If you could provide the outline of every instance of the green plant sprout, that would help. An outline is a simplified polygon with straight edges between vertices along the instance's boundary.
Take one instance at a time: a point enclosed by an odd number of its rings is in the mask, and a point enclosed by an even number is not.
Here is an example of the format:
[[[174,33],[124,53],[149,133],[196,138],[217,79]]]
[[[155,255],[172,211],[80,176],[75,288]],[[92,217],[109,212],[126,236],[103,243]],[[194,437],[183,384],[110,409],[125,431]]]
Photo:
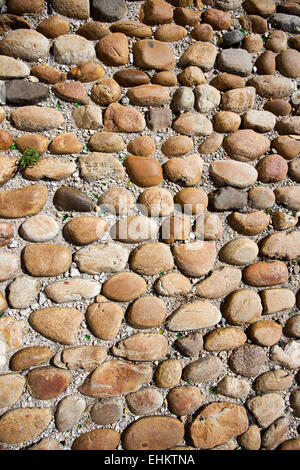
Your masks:
[[[27,148],[24,152],[19,158],[19,165],[24,169],[29,166],[33,166],[37,164],[41,157],[41,156],[36,148],[33,149]]]

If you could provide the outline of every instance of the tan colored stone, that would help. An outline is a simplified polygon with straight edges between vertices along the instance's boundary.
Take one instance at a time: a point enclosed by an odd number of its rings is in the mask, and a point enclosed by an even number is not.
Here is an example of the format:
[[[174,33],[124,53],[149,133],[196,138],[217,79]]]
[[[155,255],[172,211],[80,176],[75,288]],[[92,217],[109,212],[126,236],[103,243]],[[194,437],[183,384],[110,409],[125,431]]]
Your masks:
[[[242,266],[250,263],[254,261],[258,254],[259,249],[256,243],[252,240],[248,238],[238,238],[230,241],[225,244],[221,249],[219,253],[219,259],[223,262],[229,264],[238,265]]]
[[[262,447],[266,449],[271,450],[276,448],[286,439],[289,426],[289,421],[287,416],[279,418],[267,428],[263,434],[262,439]]]
[[[193,44],[186,50],[182,56],[179,61],[179,66],[183,68],[187,66],[196,66],[201,68],[205,73],[213,68],[216,58],[217,54],[217,50],[215,46],[211,43],[198,41]]]
[[[71,252],[65,247],[60,245],[41,244],[39,245],[27,245],[24,250],[23,258],[26,269],[31,275],[44,277],[53,276],[57,276],[65,272],[71,264],[72,260]]]
[[[105,113],[104,122],[104,130],[107,131],[128,133],[135,132],[142,132],[146,126],[146,122],[144,116],[136,108],[128,106],[123,106],[118,103],[111,103],[108,107]]]
[[[71,220],[65,225],[63,230],[65,238],[70,242],[76,245],[86,245],[95,242],[101,238],[108,228],[108,224],[104,219],[96,217],[78,217]]]
[[[11,357],[10,364],[10,370],[17,371],[27,369],[44,364],[48,362],[52,356],[52,352],[49,347],[43,346],[31,346],[19,350]]]
[[[56,428],[61,432],[69,431],[78,423],[85,410],[86,404],[85,399],[79,396],[66,396],[59,402],[56,410],[55,419]]]
[[[31,75],[39,79],[41,82],[49,84],[54,84],[58,82],[62,82],[66,80],[67,76],[66,72],[61,72],[56,69],[53,67],[46,64],[42,64],[40,65],[34,65],[31,70]]]
[[[161,71],[165,70],[169,71],[173,69],[175,65],[176,61],[174,54],[167,44],[163,42],[155,40],[150,40],[146,39],[144,40],[140,40],[134,43],[133,48],[134,60],[136,64],[139,68],[146,69],[153,69],[157,71]]]
[[[255,97],[255,88],[250,86],[245,87],[232,89],[225,92],[222,96],[222,106],[224,110],[236,113],[241,114],[251,109],[254,103]]]
[[[12,406],[16,404],[20,398],[23,392],[25,387],[26,379],[22,375],[16,374],[7,374],[3,375],[0,375],[0,409],[6,408]]]
[[[242,289],[235,291],[227,296],[223,305],[222,310],[223,315],[230,324],[235,325],[242,325],[245,323],[252,323],[259,319],[262,313],[262,308],[261,301],[259,295],[255,291],[248,289]]]
[[[278,203],[282,203],[284,204],[289,208],[287,209],[299,211],[300,209],[300,187],[299,185],[297,186],[293,186],[279,187],[274,190],[277,204]]]
[[[72,116],[75,122],[77,127],[83,129],[91,129],[95,130],[99,129],[102,125],[102,113],[101,108],[95,105],[88,105],[84,106],[80,106],[79,108],[74,108],[72,112]]]
[[[147,189],[140,194],[138,202],[143,205],[146,210],[147,215],[153,217],[165,217],[171,215],[174,211],[174,204],[173,197],[169,190],[161,187]]]
[[[134,273],[124,272],[113,276],[104,283],[102,290],[102,294],[109,299],[118,301],[123,302],[134,300],[140,296],[146,291],[147,285],[142,277]]]
[[[233,161],[221,160],[216,160],[210,164],[209,171],[210,175],[218,186],[231,185],[229,186],[240,188],[242,189],[250,186],[256,182],[257,178],[257,171],[250,165],[246,163]]]
[[[257,209],[266,209],[272,207],[275,202],[275,195],[272,189],[271,189],[267,187],[259,186],[258,186],[251,189],[250,188],[249,195],[249,199],[254,207]]]
[[[104,77],[97,81],[97,83],[93,85],[91,92],[91,98],[97,105],[102,106],[107,106],[112,103],[118,101],[121,95],[121,89],[118,83],[113,79],[109,77]]]
[[[9,303],[12,308],[19,309],[27,308],[34,303],[37,298],[38,294],[40,290],[40,282],[38,279],[32,278],[26,275],[21,275],[16,278],[8,287],[8,297]]]
[[[172,243],[175,241],[179,241],[188,240],[191,229],[189,217],[182,214],[177,214],[179,215],[174,215],[169,217],[164,220],[161,226],[161,239],[166,243]]]
[[[112,347],[112,355],[135,361],[153,361],[162,360],[166,355],[168,351],[168,341],[166,337],[157,333],[137,333],[121,341]]]
[[[266,372],[258,376],[255,380],[254,385],[254,389],[259,392],[264,392],[262,393],[269,392],[280,391],[288,389],[292,384],[293,380],[291,375],[287,371],[283,369],[276,369],[271,371]]]
[[[0,294],[0,311],[1,313],[5,311],[8,307],[8,305],[5,297],[1,292]]]
[[[113,33],[106,36],[101,39],[100,40],[96,47],[97,57],[107,66],[118,66],[127,64],[129,57],[128,41],[126,36],[122,33]]]
[[[178,384],[181,378],[182,371],[182,367],[180,361],[175,359],[171,359],[169,360],[163,361],[159,364],[155,374],[155,382],[157,387],[164,388],[169,388],[174,386]]]
[[[183,26],[194,26],[199,23],[201,15],[201,12],[196,10],[196,11],[189,8],[177,7],[176,6],[174,13],[174,21],[178,24],[182,25]]]
[[[241,122],[241,118],[238,114],[231,111],[223,111],[216,113],[214,117],[215,121],[214,122],[214,130],[217,132],[222,133],[226,133],[233,132],[237,131],[240,126]]]
[[[131,104],[135,106],[146,107],[150,106],[154,107],[158,106],[169,105],[170,99],[168,88],[160,85],[150,84],[142,85],[130,88],[127,94]]]
[[[114,179],[118,181],[123,179],[125,175],[125,171],[120,161],[112,155],[98,152],[94,152],[87,155],[82,155],[78,157],[80,168],[81,177],[86,181],[93,181],[99,179],[106,178],[110,178]]]
[[[224,328],[216,328],[206,335],[204,344],[204,348],[209,351],[215,352],[234,349],[239,347],[243,345],[247,341],[247,337],[244,332],[240,329],[235,327],[226,327]]]
[[[255,211],[250,213],[244,214],[245,213],[236,212],[232,213],[229,218],[229,222],[230,226],[240,234],[245,235],[251,236],[256,235],[260,233],[267,228],[270,222],[270,218],[265,212],[261,211]]]
[[[181,40],[187,36],[187,30],[182,26],[174,24],[166,24],[158,27],[157,31],[155,33],[155,39],[160,41],[167,42],[176,42]]]
[[[46,37],[50,39],[54,39],[62,35],[68,34],[69,30],[69,26],[66,20],[64,20],[61,16],[55,15],[44,19],[38,26],[36,30],[40,33]]]
[[[300,439],[290,439],[283,442],[280,447],[280,450],[299,450],[300,448]]]
[[[48,194],[48,190],[45,186],[37,185],[33,185],[9,191],[3,191],[0,195],[0,217],[5,218],[19,218],[39,213],[45,205]]]
[[[254,345],[250,344],[246,344],[241,347],[235,350],[231,355],[228,362],[230,369],[237,374],[247,377],[253,377],[259,374],[266,359],[266,354],[264,350],[259,346]]]
[[[23,338],[26,332],[25,328],[25,324],[23,320],[18,320],[13,317],[0,317],[0,350],[1,354],[6,354],[4,353],[10,352],[21,347],[23,343]]]
[[[182,85],[191,87],[206,83],[206,79],[204,74],[200,68],[196,66],[187,66],[178,76],[179,81]]]
[[[77,65],[94,59],[96,56],[94,44],[89,42],[88,40],[83,37],[76,34],[59,36],[55,41],[53,50],[53,54],[56,62],[60,64],[73,65],[73,64]]]
[[[3,252],[0,253],[0,282],[2,282],[11,279],[17,275],[20,271],[20,256],[13,253],[3,251]]]
[[[52,4],[55,10],[62,15],[71,18],[81,19],[85,19],[89,18],[90,14],[90,5],[88,0],[53,0]]]
[[[129,20],[125,19],[112,24],[110,28],[112,32],[117,32],[122,33],[129,37],[140,38],[151,37],[152,35],[152,28],[147,25],[139,21],[137,21]]]
[[[193,147],[193,141],[189,137],[178,135],[180,136],[171,137],[166,141],[164,143],[161,148],[161,149],[164,154],[165,155],[169,157],[179,157],[188,153]]]
[[[101,425],[113,424],[121,419],[123,412],[123,400],[116,397],[114,398],[103,399],[96,402],[93,406],[90,413],[91,414],[91,418],[96,424]]]
[[[268,50],[261,54],[257,59],[255,63],[257,70],[260,75],[274,75],[275,72],[276,62],[274,53],[272,51]]]
[[[53,154],[60,155],[80,153],[83,147],[77,137],[72,133],[63,133],[54,138],[49,147],[49,151]]]
[[[95,430],[83,433],[73,441],[72,450],[94,451],[109,450],[113,450],[117,448],[119,444],[120,440],[120,434],[116,431],[112,429],[95,429]]]
[[[286,230],[288,229],[296,226],[298,222],[298,218],[290,215],[283,212],[277,211],[275,211],[272,216],[272,221],[273,225],[276,230]]]
[[[35,30],[23,28],[17,29],[13,31],[9,31],[7,35],[1,40],[0,47],[0,51],[1,55],[17,58],[31,62],[35,62],[41,59],[46,59],[48,56],[50,48],[50,41],[44,36]]]
[[[174,87],[178,85],[178,81],[177,77],[174,72],[170,71],[161,71],[156,73],[154,77],[152,79],[152,83],[160,85],[167,87]]]
[[[153,416],[151,417],[143,417],[131,424],[126,430],[124,434],[124,442],[123,442],[125,450],[161,450],[168,449],[175,446],[182,440],[184,433],[184,425],[178,420],[174,418],[165,416]]]
[[[224,148],[228,153],[230,157],[236,160],[243,162],[247,162],[252,161],[260,157],[269,150],[270,146],[270,141],[266,136],[259,134],[254,131],[250,129],[242,129],[244,130],[239,130],[224,139]]]
[[[159,225],[155,221],[148,217],[141,215],[139,216],[129,216],[126,218],[119,220],[112,228],[110,234],[117,240],[124,243],[140,243],[144,241],[156,239],[158,238]]]
[[[87,323],[93,334],[97,337],[101,339],[106,341],[114,339],[117,335],[123,318],[123,311],[121,307],[117,304],[112,302],[104,302],[98,303],[91,304],[88,308],[86,313],[86,317]]]
[[[184,355],[189,357],[198,356],[203,346],[203,340],[202,335],[199,331],[195,331],[197,332],[190,333],[183,337],[177,338],[175,344],[178,348]]]
[[[177,309],[168,317],[167,328],[171,331],[185,331],[197,329],[210,327],[216,325],[221,319],[221,314],[218,308],[211,303],[207,300],[198,300],[188,303],[182,305]]]
[[[200,277],[209,272],[212,268],[214,264],[216,257],[216,248],[214,242],[209,242],[197,241],[182,245],[177,245],[173,247],[173,253],[175,262],[177,266],[185,275],[193,277]]]
[[[213,38],[213,33],[214,35],[213,29],[210,24],[202,23],[204,24],[199,24],[193,29],[191,33],[191,37],[197,41],[208,42],[212,40]]]
[[[275,261],[271,262],[261,262],[255,263],[245,268],[243,274],[246,283],[252,286],[259,287],[270,287],[276,285],[282,284],[288,281],[288,271],[287,267],[285,263],[281,261]]]
[[[300,336],[300,315],[295,315],[288,319],[288,320],[285,325],[285,329],[284,327],[285,333],[289,336],[293,336],[297,338],[299,338]]]
[[[176,414],[177,416],[181,416],[192,415],[200,406],[202,402],[202,395],[198,387],[194,386],[178,386],[171,389],[168,393],[167,398],[169,407],[172,413]]]
[[[61,161],[57,159],[51,158],[42,158],[37,164],[33,166],[29,166],[23,171],[23,175],[27,180],[34,181],[38,181],[42,179],[47,178],[53,180],[60,181],[69,177],[75,172],[77,168],[75,163],[70,161]]]
[[[185,214],[193,215],[198,214],[203,212],[207,209],[208,203],[208,198],[205,192],[200,188],[186,188],[181,190],[176,194],[174,199],[175,203],[179,204]]]
[[[83,318],[83,314],[74,308],[49,308],[39,309],[31,313],[29,320],[30,326],[43,336],[54,341],[56,341],[62,344],[73,345],[76,341],[76,335]]]
[[[139,390],[143,384],[149,382],[152,377],[152,368],[146,364],[135,364],[130,362],[118,360],[113,360],[104,363],[99,367],[98,367],[86,378],[84,382],[79,388],[80,393],[84,395],[96,398],[103,398],[117,396],[125,394]]]
[[[264,395],[251,398],[247,402],[247,406],[252,413],[255,417],[258,423],[261,427],[265,428],[271,424],[279,417],[283,414],[285,408],[285,404],[283,398],[279,394],[275,393],[269,393]]]
[[[186,186],[193,186],[199,183],[201,179],[204,163],[201,157],[197,154],[193,154],[188,156],[184,158],[180,157],[175,157],[171,159],[166,163],[165,162],[164,168],[169,179],[174,182],[180,181],[181,182],[183,181]]]
[[[193,444],[201,449],[210,449],[227,441],[245,432],[248,427],[248,420],[245,408],[232,403],[224,402],[216,402],[204,406],[202,410],[194,420],[190,427],[190,433]]]
[[[73,278],[69,279],[55,282],[46,286],[45,291],[46,295],[52,300],[57,303],[62,303],[75,301],[92,298],[96,296],[100,293],[100,284],[94,281],[87,279]]]
[[[240,445],[246,449],[251,450],[259,450],[261,445],[261,437],[259,428],[255,425],[251,425],[246,432],[241,435],[238,440]]]
[[[89,274],[98,274],[103,272],[112,273],[124,270],[128,260],[129,252],[123,245],[112,242],[100,243],[82,248],[76,252],[74,259],[80,271]]]
[[[179,273],[169,273],[162,276],[155,281],[154,288],[157,293],[164,296],[169,297],[175,296],[181,294],[187,294],[192,290],[192,286],[189,280],[184,276]]]
[[[196,238],[202,240],[202,239],[210,241],[220,239],[223,233],[223,228],[222,221],[218,215],[209,212],[202,215],[196,220],[193,228]],[[204,215],[204,220],[202,219]]]
[[[266,347],[270,347],[279,342],[282,334],[282,328],[279,324],[274,321],[270,320],[261,320],[251,324],[248,329],[248,334],[252,341],[256,344]]]
[[[173,129],[180,134],[186,135],[192,137],[207,136],[212,134],[213,130],[212,124],[207,117],[202,114],[193,112],[185,112],[179,116],[173,124]]]
[[[94,151],[108,153],[120,152],[125,148],[125,144],[123,139],[120,135],[110,132],[103,131],[101,132],[97,132],[92,135],[89,141],[89,147]]]
[[[266,75],[259,75],[261,76],[256,76],[248,81],[248,85],[253,86],[256,88],[257,93],[263,97],[268,98],[284,98],[290,95],[293,90],[292,83],[290,79],[280,76]]]
[[[43,155],[46,151],[48,147],[49,143],[49,139],[45,136],[37,134],[30,134],[26,135],[17,137],[16,141],[15,142],[17,146],[21,153],[24,153],[25,150],[29,148],[30,149],[36,149],[40,155]]]
[[[51,438],[44,438],[37,443],[27,448],[27,450],[34,451],[56,451],[60,450],[59,444],[55,439]]]
[[[140,274],[147,275],[153,275],[162,272],[170,271],[173,267],[174,263],[172,255],[170,248],[166,245],[162,243],[158,242],[150,242],[140,246],[136,248],[131,252],[130,261],[130,268],[136,272]]]
[[[136,415],[140,415],[151,414],[161,407],[163,403],[163,398],[160,392],[156,388],[152,387],[146,387],[141,390],[137,392],[128,394],[126,397],[126,401],[129,408],[132,413]]]
[[[288,160],[292,160],[300,154],[300,142],[297,140],[288,135],[283,135],[278,137],[272,141],[272,147],[276,149],[278,153]]]
[[[36,368],[30,371],[27,376],[27,384],[29,393],[35,398],[39,400],[50,400],[57,397],[65,391],[69,385],[72,379],[72,376],[70,372],[58,369],[54,367],[42,367],[40,368]]]
[[[70,70],[69,73],[70,78],[77,80],[82,83],[86,83],[93,82],[102,78],[105,73],[104,69],[101,65],[97,63],[92,61],[88,61],[78,65]],[[89,22],[85,24],[90,24]]]
[[[299,246],[300,242],[300,232],[296,231],[290,232],[281,232],[272,234],[263,239],[262,243],[260,247],[260,253],[263,257],[271,259],[293,260],[299,258],[300,254]]]
[[[102,205],[105,210],[114,214],[119,215],[126,215],[129,213],[130,209],[134,207],[136,202],[134,194],[129,190],[122,187],[114,187],[109,190],[101,194],[97,203]]]
[[[129,307],[127,313],[127,321],[132,327],[142,329],[154,328],[160,326],[164,322],[166,314],[166,306],[163,300],[155,296],[144,296],[134,301]]]
[[[76,34],[80,35],[89,40],[98,40],[107,35],[110,34],[109,26],[104,23],[97,21],[90,21],[86,23],[84,23],[80,26],[76,32]]]
[[[196,291],[199,296],[211,299],[214,299],[222,297],[228,294],[238,286],[241,280],[241,272],[239,269],[231,267],[222,267],[214,271],[205,279],[196,285]]]
[[[49,425],[52,415],[50,408],[19,408],[8,411],[0,418],[0,441],[8,444],[21,443],[26,441],[30,441],[40,434]]]
[[[249,383],[245,380],[240,378],[226,376],[217,384],[217,393],[228,397],[236,399],[245,397],[249,393],[251,388]]]
[[[11,119],[14,126],[18,129],[24,131],[35,132],[46,131],[54,129],[64,125],[64,118],[61,112],[58,111],[58,110],[46,107],[34,106],[27,106],[18,108],[11,113]]]
[[[127,147],[128,152],[132,154],[137,156],[150,157],[153,155],[156,149],[156,146],[152,138],[148,136],[140,136],[130,142],[129,143]]]
[[[0,156],[0,187],[2,186],[14,176],[18,168],[17,163],[18,163],[16,159],[15,158],[11,158],[4,156]],[[1,141],[1,137],[0,135],[0,139]],[[1,148],[1,143],[0,146]]]
[[[53,364],[58,367],[63,369],[80,370],[91,370],[98,366],[104,362],[107,356],[107,352],[105,348],[101,346],[80,346],[76,347],[73,347],[61,350],[54,356],[53,360]]]

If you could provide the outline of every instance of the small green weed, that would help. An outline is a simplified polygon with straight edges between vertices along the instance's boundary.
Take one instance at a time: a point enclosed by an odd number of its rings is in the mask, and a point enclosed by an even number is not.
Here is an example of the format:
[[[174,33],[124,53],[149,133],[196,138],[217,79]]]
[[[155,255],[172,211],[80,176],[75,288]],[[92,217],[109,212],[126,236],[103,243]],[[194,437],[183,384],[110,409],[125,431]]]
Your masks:
[[[19,161],[19,165],[24,169],[29,166],[33,166],[37,164],[41,157],[37,149],[33,149],[27,148],[24,152],[22,156],[20,156]]]

